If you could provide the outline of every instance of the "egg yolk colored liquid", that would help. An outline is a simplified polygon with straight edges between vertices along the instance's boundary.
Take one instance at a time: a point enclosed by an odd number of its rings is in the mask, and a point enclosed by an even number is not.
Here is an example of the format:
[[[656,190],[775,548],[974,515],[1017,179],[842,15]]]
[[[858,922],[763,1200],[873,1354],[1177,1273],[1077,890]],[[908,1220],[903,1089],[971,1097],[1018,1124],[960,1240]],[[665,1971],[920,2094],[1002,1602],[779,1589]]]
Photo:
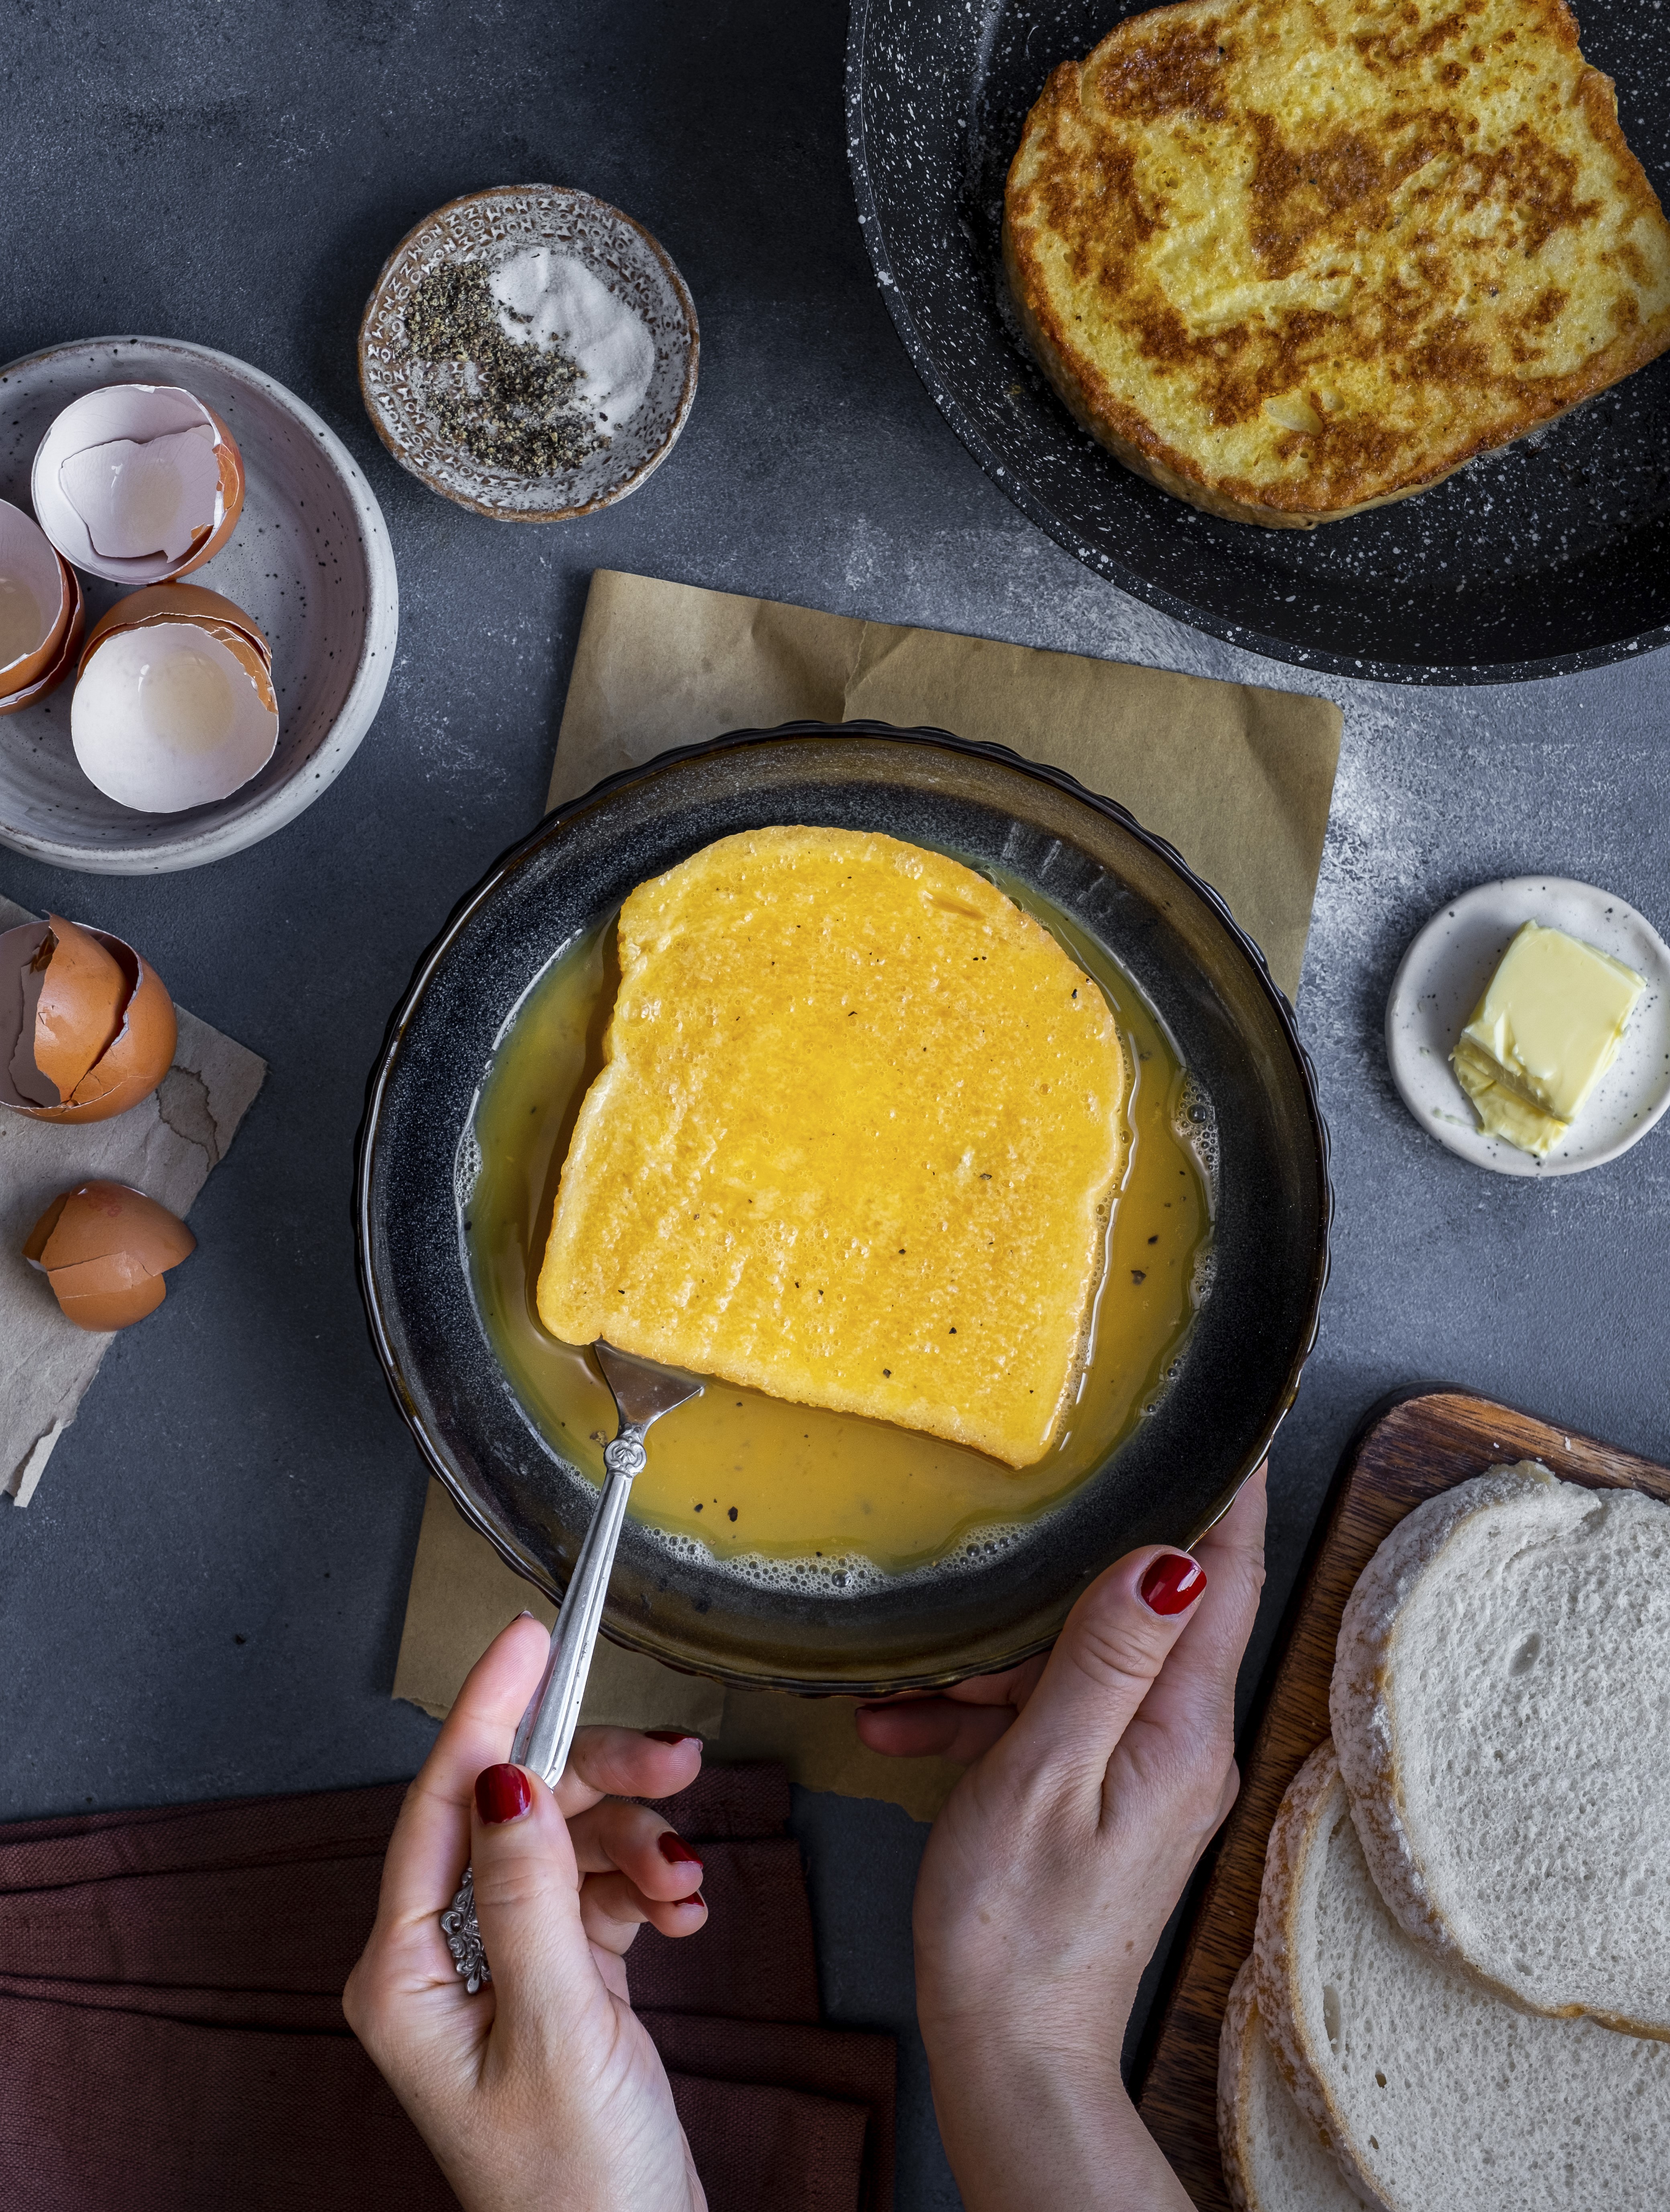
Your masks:
[[[1197,1148],[1204,1109],[1162,1024],[1109,957],[1029,889],[1004,879],[1000,887],[1051,930],[1108,997],[1133,1064],[1130,1157],[1108,1230],[1107,1258],[1078,1393],[1054,1444],[1036,1464],[1018,1471],[926,1433],[794,1404],[707,1377],[703,1394],[658,1422],[631,1494],[631,1516],[655,1528],[700,1540],[718,1556],[862,1560],[886,1572],[922,1565],[992,1529],[1030,1520],[1071,1493],[1133,1428],[1163,1388],[1187,1334],[1210,1238],[1210,1199]],[[534,1297],[563,1164],[581,1100],[597,1073],[619,981],[613,916],[566,949],[531,988],[496,1049],[473,1116],[481,1163],[462,1224],[477,1304],[491,1345],[526,1413],[550,1446],[596,1484],[603,1480],[603,1448],[617,1426],[613,1401],[585,1349],[559,1344],[538,1322]]]

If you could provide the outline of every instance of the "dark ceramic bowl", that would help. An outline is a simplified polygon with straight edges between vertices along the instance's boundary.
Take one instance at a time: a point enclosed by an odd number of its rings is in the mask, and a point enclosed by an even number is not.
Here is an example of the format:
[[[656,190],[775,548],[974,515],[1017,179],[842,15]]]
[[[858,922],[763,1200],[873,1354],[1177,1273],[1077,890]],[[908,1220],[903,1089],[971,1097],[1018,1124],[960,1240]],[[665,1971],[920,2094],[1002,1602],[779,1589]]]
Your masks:
[[[550,817],[494,866],[422,960],[370,1082],[355,1182],[359,1265],[372,1332],[392,1389],[432,1469],[511,1565],[552,1595],[563,1588],[598,1493],[544,1442],[519,1406],[478,1322],[465,1272],[454,1182],[461,1144],[499,1032],[530,983],[568,940],[613,910],[635,885],[728,833],[785,823],[878,830],[1006,871],[1037,889],[1115,957],[1163,1018],[1214,1106],[1220,1149],[1214,1276],[1175,1379],[1150,1416],[1070,1498],[997,1555],[842,1593],[763,1586],[670,1548],[629,1521],[622,1537],[604,1626],[616,1641],[674,1666],[750,1686],[871,1694],[1005,1668],[1051,1641],[1086,1579],[1134,1545],[1195,1540],[1259,1462],[1293,1397],[1315,1336],[1327,1267],[1331,1200],[1324,1122],[1290,1008],[1220,898],[1120,807],[1000,748],[859,722],[742,732],[614,778]]]

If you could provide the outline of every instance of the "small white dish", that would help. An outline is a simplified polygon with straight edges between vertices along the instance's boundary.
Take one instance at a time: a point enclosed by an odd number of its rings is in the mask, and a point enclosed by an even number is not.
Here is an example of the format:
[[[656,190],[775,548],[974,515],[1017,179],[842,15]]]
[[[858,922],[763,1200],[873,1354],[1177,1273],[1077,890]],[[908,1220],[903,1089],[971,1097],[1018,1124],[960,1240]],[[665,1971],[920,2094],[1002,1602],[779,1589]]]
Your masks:
[[[31,463],[49,425],[70,402],[101,386],[127,382],[184,386],[222,417],[237,441],[246,469],[245,504],[229,542],[189,580],[227,596],[254,619],[271,644],[281,727],[275,755],[253,779],[225,799],[173,815],[132,811],[101,793],[83,776],[70,750],[70,683],[0,722],[0,844],[75,871],[124,875],[184,870],[257,844],[302,812],[339,774],[372,725],[392,669],[398,623],[398,581],[386,526],[367,480],[339,439],[308,406],[263,372],[209,348],[165,339],[118,336],[55,347],[0,367],[0,495],[29,512]],[[89,628],[124,588],[84,576]]]
[[[1386,1045],[1394,1083],[1409,1110],[1428,1132],[1460,1157],[1497,1172],[1525,1177],[1577,1173],[1618,1158],[1649,1131],[1670,1106],[1670,948],[1646,919],[1622,900],[1592,885],[1555,877],[1527,876],[1481,884],[1447,905],[1416,935],[1397,970],[1386,1012]],[[1473,1108],[1454,1077],[1448,1057],[1500,957],[1521,924],[1532,920],[1562,929],[1626,963],[1644,978],[1648,988],[1633,1012],[1616,1058],[1573,1123],[1569,1137],[1543,1161],[1479,1130]]]

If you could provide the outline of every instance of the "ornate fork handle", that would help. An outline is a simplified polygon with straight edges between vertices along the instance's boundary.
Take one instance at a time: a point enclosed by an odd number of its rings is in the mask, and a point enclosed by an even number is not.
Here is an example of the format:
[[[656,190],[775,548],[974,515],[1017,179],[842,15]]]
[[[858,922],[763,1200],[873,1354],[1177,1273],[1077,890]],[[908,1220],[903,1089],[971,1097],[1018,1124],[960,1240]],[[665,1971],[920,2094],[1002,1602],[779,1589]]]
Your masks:
[[[545,1671],[518,1726],[511,1758],[554,1786],[564,1769],[576,1727],[631,1484],[646,1462],[643,1426],[629,1425],[604,1448],[605,1482],[553,1628]],[[440,1922],[458,1972],[472,1994],[492,1978],[476,1917],[472,1868],[466,1867],[460,1887]]]

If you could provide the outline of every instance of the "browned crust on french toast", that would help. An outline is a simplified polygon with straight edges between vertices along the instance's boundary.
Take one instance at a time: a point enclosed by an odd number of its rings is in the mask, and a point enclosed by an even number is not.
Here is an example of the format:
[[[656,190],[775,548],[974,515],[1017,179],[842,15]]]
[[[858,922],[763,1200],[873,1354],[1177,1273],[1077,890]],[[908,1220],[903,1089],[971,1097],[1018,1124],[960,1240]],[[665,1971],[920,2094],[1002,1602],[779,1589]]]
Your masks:
[[[1612,82],[1583,62],[1565,0],[1523,0],[1486,62],[1502,67],[1501,40],[1517,39],[1572,88],[1560,132],[1586,132],[1609,182],[1604,202],[1578,197],[1566,138],[1524,126],[1483,154],[1465,107],[1466,39],[1491,0],[1459,0],[1424,32],[1418,0],[1404,0],[1384,18],[1404,33],[1430,88],[1433,71],[1461,70],[1460,91],[1422,106],[1409,53],[1387,63],[1388,100],[1371,118],[1290,141],[1280,117],[1236,104],[1223,88],[1254,10],[1252,0],[1185,0],[1120,23],[1084,62],[1060,64],[1032,110],[1010,172],[1002,234],[1005,272],[1023,332],[1044,373],[1077,420],[1126,466],[1195,507],[1226,519],[1290,529],[1346,517],[1426,490],[1471,459],[1543,427],[1670,348],[1670,301],[1644,318],[1631,287],[1661,283],[1635,242],[1644,234],[1661,268],[1670,234],[1652,187],[1622,136]],[[1145,128],[1179,118],[1207,131],[1237,132],[1248,161],[1248,281],[1280,283],[1324,240],[1392,230],[1406,217],[1411,190],[1434,201],[1430,252],[1417,222],[1408,243],[1423,271],[1448,260],[1455,282],[1457,222],[1494,191],[1527,262],[1573,228],[1585,244],[1603,212],[1618,242],[1593,257],[1613,334],[1564,374],[1537,374],[1538,335],[1564,308],[1555,257],[1519,333],[1481,298],[1478,322],[1435,331],[1418,285],[1376,292],[1371,314],[1326,315],[1315,310],[1193,329],[1155,278],[1149,246],[1166,228],[1166,211],[1137,175]],[[1369,409],[1330,416],[1313,406],[1316,433],[1265,432],[1280,466],[1269,479],[1222,469],[1167,434],[1076,331],[1048,258],[1065,240],[1073,277],[1133,342],[1153,380],[1177,375],[1209,424],[1245,422],[1279,394],[1305,392],[1321,352],[1430,387],[1430,422],[1416,439]],[[1357,64],[1379,69],[1368,29],[1351,33]],[[1345,11],[1324,5],[1311,13],[1331,22]]]

